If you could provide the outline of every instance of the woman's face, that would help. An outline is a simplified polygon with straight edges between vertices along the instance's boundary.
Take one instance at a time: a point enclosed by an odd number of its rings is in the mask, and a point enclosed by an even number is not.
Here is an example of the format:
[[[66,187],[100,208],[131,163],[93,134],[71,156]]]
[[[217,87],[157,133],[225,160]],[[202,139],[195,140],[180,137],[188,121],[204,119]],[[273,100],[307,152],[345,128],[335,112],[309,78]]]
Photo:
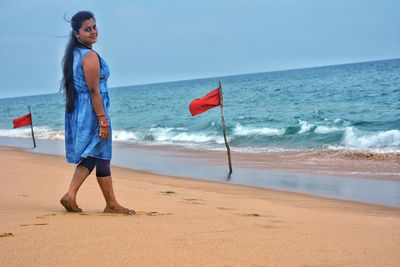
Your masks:
[[[78,33],[76,36],[77,36],[78,41],[89,47],[92,47],[92,43],[93,45],[97,40],[98,32],[95,20],[92,17],[91,19],[83,21]]]

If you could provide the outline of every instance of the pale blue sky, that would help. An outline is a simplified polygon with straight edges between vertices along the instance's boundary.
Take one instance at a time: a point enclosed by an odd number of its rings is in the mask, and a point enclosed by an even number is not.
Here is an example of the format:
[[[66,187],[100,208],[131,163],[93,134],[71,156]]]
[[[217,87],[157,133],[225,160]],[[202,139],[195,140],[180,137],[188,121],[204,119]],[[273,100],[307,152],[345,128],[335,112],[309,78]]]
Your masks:
[[[70,25],[63,20],[64,13],[69,17],[79,10],[92,10],[95,14],[100,34],[95,48],[109,64],[111,71],[109,87],[249,73],[394,58],[400,58],[400,1],[394,0],[274,0],[184,0],[102,1],[12,0],[0,0],[0,98],[5,97],[53,93],[58,91],[61,74],[61,60],[67,40],[70,31]]]

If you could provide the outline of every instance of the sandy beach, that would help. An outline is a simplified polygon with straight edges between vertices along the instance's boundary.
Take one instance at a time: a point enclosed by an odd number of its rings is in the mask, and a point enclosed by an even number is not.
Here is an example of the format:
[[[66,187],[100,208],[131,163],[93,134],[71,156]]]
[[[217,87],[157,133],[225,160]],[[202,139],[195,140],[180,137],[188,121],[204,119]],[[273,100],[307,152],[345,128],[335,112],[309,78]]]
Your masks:
[[[135,216],[112,215],[102,213],[105,204],[93,173],[84,184],[78,196],[78,202],[84,213],[67,213],[58,202],[67,189],[74,166],[66,163],[63,156],[29,153],[18,149],[0,147],[2,193],[0,197],[0,250],[1,266],[250,266],[400,266],[400,209],[374,205],[328,199],[253,187],[164,176],[116,167],[112,169],[116,194],[122,204],[137,211]]]

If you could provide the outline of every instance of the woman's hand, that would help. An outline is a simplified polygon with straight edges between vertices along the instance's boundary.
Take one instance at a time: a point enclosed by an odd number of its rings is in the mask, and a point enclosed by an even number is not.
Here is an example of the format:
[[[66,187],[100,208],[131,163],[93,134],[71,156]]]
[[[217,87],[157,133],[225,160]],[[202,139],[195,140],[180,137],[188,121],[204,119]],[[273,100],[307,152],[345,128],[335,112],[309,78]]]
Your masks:
[[[108,120],[99,120],[99,137],[102,139],[107,140],[109,137],[110,133],[110,129]]]

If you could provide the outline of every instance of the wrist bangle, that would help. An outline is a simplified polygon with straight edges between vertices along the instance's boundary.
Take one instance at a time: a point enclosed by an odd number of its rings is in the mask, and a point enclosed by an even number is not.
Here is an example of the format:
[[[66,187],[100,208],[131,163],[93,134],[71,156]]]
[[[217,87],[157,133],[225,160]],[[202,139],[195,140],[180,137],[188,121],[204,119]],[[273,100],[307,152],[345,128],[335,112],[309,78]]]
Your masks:
[[[103,113],[101,113],[99,114],[95,115],[98,117],[107,116]]]

